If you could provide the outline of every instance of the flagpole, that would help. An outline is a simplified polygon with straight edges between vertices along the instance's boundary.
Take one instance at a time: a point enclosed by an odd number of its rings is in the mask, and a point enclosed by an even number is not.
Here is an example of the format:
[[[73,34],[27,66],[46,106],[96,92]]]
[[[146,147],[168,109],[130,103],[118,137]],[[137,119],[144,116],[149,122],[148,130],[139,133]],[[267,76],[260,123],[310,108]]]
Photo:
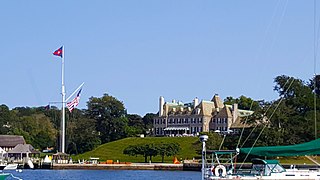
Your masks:
[[[63,45],[62,56],[62,113],[61,130],[61,152],[64,153],[65,153],[65,95],[66,97],[64,82],[64,60],[65,58],[64,47]]]

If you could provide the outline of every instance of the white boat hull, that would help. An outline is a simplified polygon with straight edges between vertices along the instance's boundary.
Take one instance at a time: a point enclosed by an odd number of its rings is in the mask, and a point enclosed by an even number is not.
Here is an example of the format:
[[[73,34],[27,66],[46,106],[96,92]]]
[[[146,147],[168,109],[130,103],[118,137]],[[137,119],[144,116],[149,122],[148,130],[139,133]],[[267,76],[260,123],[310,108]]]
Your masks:
[[[18,166],[18,164],[10,164],[6,165],[7,166],[3,169],[6,170],[16,170]]]
[[[224,177],[218,177],[214,176],[206,178],[209,180],[236,180],[234,179],[241,180],[320,180],[320,173],[289,173],[285,172],[287,173],[281,173],[268,176],[235,176],[231,175]]]
[[[246,174],[232,175],[227,175],[223,177],[218,177],[214,175],[210,175],[205,179],[212,180],[259,180],[320,180],[320,172],[316,170],[303,170],[291,169],[287,169],[285,172],[275,173],[274,172],[267,176],[259,175]]]

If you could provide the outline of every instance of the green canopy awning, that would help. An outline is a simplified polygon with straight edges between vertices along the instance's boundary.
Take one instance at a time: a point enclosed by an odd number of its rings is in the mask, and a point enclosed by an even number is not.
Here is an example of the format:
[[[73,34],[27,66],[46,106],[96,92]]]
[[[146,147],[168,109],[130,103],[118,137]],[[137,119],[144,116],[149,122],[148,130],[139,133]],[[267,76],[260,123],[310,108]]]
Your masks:
[[[269,157],[280,156],[294,156],[313,155],[319,155],[320,153],[320,138],[306,143],[284,146],[268,146],[262,147],[246,148],[242,148],[240,149],[240,153],[249,154],[259,156],[265,156]]]

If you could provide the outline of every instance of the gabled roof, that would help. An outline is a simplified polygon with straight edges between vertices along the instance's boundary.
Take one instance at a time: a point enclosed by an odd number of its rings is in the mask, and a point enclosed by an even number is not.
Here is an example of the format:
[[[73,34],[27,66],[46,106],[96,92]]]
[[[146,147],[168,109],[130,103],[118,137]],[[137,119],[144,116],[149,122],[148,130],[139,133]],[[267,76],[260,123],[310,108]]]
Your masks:
[[[23,137],[24,136],[10,135],[0,135],[0,147],[14,147],[18,144],[24,144],[26,143]]]
[[[247,128],[251,127],[251,125],[247,123],[246,124],[241,122],[242,118],[243,119],[245,118],[238,117],[235,122],[232,123],[230,128]]]
[[[223,108],[224,106],[223,102],[222,101],[218,95],[216,94],[215,94],[211,101],[214,102],[215,106],[215,108]]]
[[[225,106],[225,107],[220,110],[219,114],[216,115],[216,118],[224,117],[222,118],[227,117],[229,118],[232,117],[232,114],[229,108]]]
[[[213,102],[205,101],[201,101],[200,105],[198,106],[202,109],[201,110],[202,115],[209,116],[211,116],[214,108],[215,107]]]
[[[32,145],[28,144],[18,144],[18,145],[13,148],[13,149],[8,152],[9,154],[24,153],[32,153],[36,154],[40,153],[40,152],[34,149]]]

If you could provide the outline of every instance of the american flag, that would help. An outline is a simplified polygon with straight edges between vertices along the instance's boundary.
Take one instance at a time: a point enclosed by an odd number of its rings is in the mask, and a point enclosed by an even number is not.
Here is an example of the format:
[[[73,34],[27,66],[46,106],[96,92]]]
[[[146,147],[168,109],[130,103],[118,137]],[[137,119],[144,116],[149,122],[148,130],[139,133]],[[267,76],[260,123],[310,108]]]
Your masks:
[[[79,104],[80,100],[80,94],[82,89],[80,89],[77,95],[72,101],[67,103],[67,108],[68,108],[71,113],[73,109]]]

